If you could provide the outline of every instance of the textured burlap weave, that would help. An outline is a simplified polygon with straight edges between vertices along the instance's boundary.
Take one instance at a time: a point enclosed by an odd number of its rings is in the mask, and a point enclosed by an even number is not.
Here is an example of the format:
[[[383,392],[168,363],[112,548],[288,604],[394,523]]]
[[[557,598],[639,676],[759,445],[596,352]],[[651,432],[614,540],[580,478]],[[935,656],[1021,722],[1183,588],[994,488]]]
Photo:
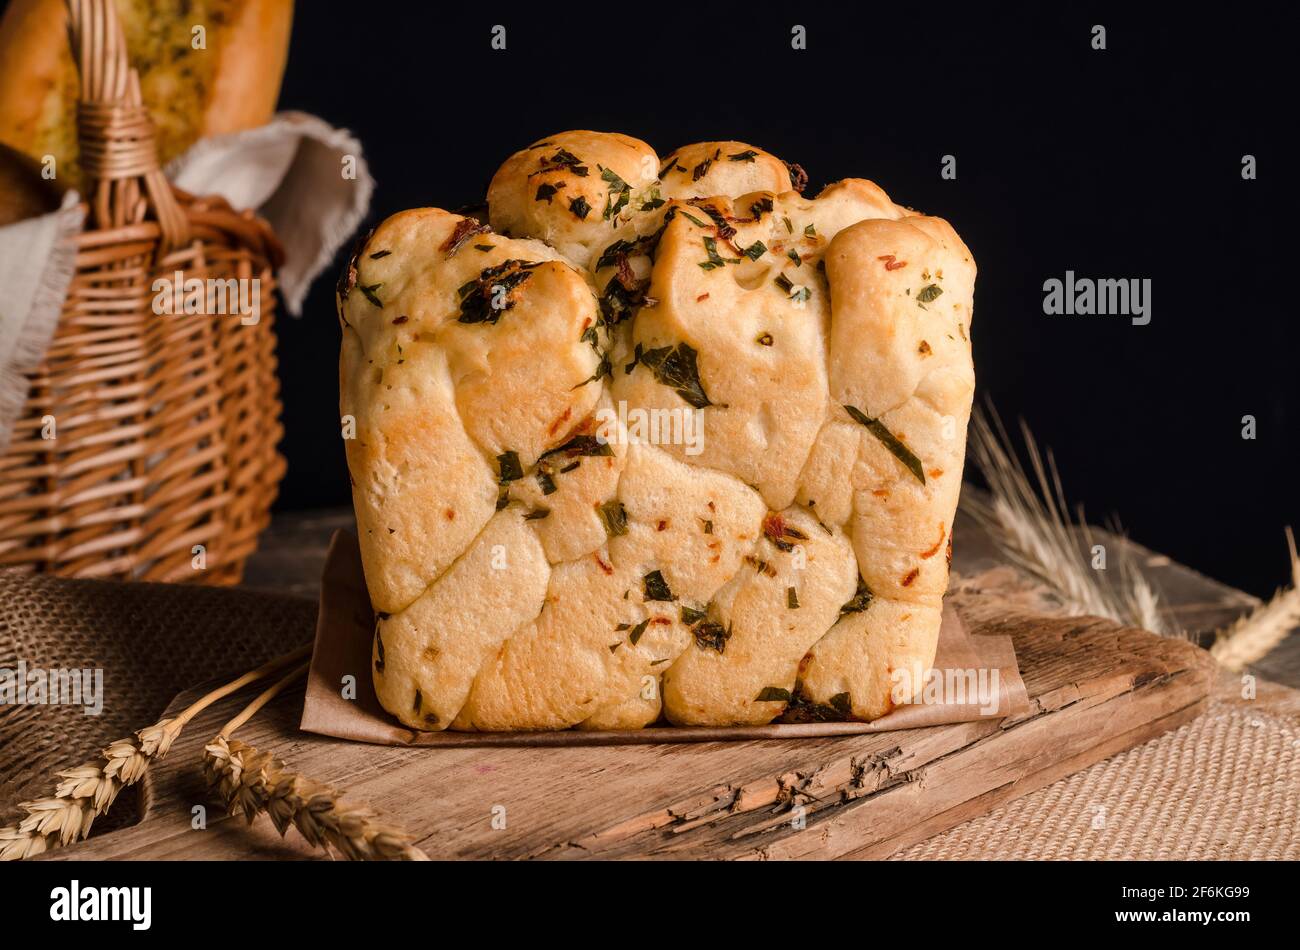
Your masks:
[[[1156,859],[1187,860],[1300,858],[1300,720],[1295,716],[1270,713],[1216,700],[1207,714],[1177,730],[1104,761],[895,855],[893,859]]]
[[[1239,699],[1240,681],[1225,675],[1208,714],[1174,732],[1112,758],[902,852],[895,857],[915,859],[1133,859],[1300,858],[1300,692],[1267,684],[1253,701]],[[104,670],[104,710],[97,718],[69,706],[0,706],[0,825],[13,820],[17,800],[50,793],[53,772],[95,758],[101,746],[155,721],[177,692],[216,677],[242,672],[311,639],[316,603],[298,598],[236,590],[145,584],[128,585],[0,572],[0,668],[14,668],[19,657],[35,668],[99,667]],[[133,809],[124,801],[111,814],[119,822],[131,820]]]
[[[94,760],[105,745],[154,722],[178,692],[217,677],[243,672],[312,638],[317,604],[304,599],[238,590],[176,585],[72,580],[0,570],[0,669],[16,669],[21,658],[29,669],[101,669],[103,673],[103,714],[89,717],[79,705],[0,705],[0,827],[13,821],[17,801],[51,794],[53,772]],[[110,813],[119,820],[129,819],[132,808],[124,801]]]

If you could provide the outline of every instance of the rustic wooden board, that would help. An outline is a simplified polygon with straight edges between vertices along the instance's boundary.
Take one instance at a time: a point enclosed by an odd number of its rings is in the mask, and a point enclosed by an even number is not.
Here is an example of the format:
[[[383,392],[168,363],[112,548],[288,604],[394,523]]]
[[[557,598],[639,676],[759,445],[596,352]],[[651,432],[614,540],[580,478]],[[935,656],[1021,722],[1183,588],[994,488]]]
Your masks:
[[[1014,721],[985,721],[881,734],[815,739],[571,748],[422,748],[365,746],[302,733],[296,729],[302,691],[282,697],[237,733],[246,742],[277,753],[290,768],[345,790],[415,835],[424,851],[436,858],[714,858],[743,859],[883,857],[1193,719],[1206,707],[1215,669],[1207,654],[1191,645],[1091,618],[1051,618],[1016,611],[992,595],[967,590],[956,599],[972,632],[1011,634],[1031,701],[1030,712]],[[141,823],[50,854],[48,858],[209,859],[318,857],[292,832],[282,841],[264,817],[251,825],[218,816],[202,783],[200,748],[248,699],[244,696],[215,705],[195,721],[148,778]],[[192,809],[203,804],[210,813],[206,829],[192,828]],[[493,807],[505,807],[506,828],[493,829]],[[184,694],[172,706],[179,709],[193,694]]]

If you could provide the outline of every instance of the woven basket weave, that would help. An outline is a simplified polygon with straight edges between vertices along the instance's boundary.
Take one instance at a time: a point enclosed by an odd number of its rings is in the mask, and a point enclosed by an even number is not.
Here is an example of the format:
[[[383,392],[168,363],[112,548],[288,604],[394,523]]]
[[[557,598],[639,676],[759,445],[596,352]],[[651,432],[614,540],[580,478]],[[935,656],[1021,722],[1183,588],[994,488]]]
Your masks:
[[[75,273],[51,347],[31,386],[24,410],[0,464],[0,567],[19,566],[55,574],[221,584],[236,584],[269,514],[285,464],[275,449],[282,432],[273,335],[274,273],[284,254],[268,225],[250,212],[237,212],[219,198],[196,198],[172,188],[160,171],[152,126],[111,0],[68,0],[70,42],[82,78],[77,120],[88,222],[78,241]],[[260,321],[246,323],[237,310],[205,292],[201,314],[156,313],[157,278],[174,283],[178,271],[183,279],[220,280],[259,281]]]

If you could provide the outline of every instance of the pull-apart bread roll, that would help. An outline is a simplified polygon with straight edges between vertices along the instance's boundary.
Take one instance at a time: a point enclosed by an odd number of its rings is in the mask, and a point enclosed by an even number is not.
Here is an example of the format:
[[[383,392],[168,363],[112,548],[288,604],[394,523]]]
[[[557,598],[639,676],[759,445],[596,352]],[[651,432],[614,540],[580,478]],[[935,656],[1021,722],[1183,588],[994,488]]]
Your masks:
[[[899,207],[871,182],[850,178],[804,198],[802,171],[744,142],[696,143],[660,157],[646,144],[624,135],[578,131],[551,136],[509,158],[489,185],[489,224],[434,209],[406,211],[384,222],[360,247],[339,283],[342,412],[356,424],[346,444],[368,587],[377,616],[373,658],[375,688],[385,708],[414,729],[636,729],[654,723],[725,725],[813,719],[870,720],[911,699],[934,658],[973,388],[969,335],[975,266],[949,224]]]

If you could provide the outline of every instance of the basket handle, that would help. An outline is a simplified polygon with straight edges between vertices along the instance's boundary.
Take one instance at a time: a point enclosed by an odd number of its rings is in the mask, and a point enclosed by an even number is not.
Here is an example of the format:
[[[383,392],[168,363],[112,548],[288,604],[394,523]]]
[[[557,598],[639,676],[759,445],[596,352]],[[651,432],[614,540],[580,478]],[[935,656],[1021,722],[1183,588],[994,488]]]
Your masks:
[[[142,221],[151,207],[159,224],[162,236],[160,254],[190,244],[190,223],[160,168],[152,121],[142,101],[137,71],[129,66],[125,38],[112,0],[67,0],[71,51],[81,76],[81,92],[77,107],[77,124],[81,159],[91,208],[99,228],[113,228]]]

